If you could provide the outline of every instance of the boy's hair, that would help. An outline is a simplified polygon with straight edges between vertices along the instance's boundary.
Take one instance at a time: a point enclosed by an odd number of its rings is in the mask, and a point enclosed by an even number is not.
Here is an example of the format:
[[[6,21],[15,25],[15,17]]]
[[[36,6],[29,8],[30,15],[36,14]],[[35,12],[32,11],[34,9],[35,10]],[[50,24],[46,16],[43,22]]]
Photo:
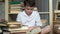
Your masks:
[[[28,6],[33,7],[35,6],[35,0],[25,0],[24,2],[24,6]]]

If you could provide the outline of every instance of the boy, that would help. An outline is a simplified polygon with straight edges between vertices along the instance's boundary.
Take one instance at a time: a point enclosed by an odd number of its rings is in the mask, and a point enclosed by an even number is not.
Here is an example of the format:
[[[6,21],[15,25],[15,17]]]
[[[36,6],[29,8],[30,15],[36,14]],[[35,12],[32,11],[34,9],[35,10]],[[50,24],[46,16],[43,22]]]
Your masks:
[[[27,34],[31,33],[30,34],[35,34],[40,31],[38,27],[42,26],[42,23],[38,11],[33,11],[34,7],[35,7],[35,3],[34,0],[26,0],[24,1],[24,8],[25,8],[25,10],[19,13],[17,17],[17,21],[22,23],[22,25],[27,25],[29,27],[29,29],[31,32],[28,32]],[[44,29],[43,28],[41,34],[46,34],[47,32],[45,33],[45,29],[49,32],[49,31],[48,31],[51,28],[48,26],[47,28],[45,27]],[[47,29],[48,29],[48,30]]]

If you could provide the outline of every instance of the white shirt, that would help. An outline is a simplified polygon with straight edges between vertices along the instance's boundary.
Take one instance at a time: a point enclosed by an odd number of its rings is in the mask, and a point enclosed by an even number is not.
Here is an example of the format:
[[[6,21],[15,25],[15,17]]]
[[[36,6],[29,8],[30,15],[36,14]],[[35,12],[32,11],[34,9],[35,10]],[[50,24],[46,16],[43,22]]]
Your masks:
[[[39,13],[37,11],[33,11],[31,15],[29,16],[27,15],[25,11],[18,13],[18,15],[16,21],[21,22],[23,26],[24,25],[27,25],[28,27],[37,26],[42,26],[42,23],[40,19]]]

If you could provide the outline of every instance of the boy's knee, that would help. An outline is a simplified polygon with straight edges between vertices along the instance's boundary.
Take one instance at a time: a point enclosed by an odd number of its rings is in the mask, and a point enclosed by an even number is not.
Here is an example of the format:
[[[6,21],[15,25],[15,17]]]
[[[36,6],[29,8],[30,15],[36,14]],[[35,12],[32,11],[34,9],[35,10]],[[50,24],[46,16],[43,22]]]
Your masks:
[[[43,28],[41,33],[47,33],[51,31],[51,27],[49,26],[45,26],[47,27]]]

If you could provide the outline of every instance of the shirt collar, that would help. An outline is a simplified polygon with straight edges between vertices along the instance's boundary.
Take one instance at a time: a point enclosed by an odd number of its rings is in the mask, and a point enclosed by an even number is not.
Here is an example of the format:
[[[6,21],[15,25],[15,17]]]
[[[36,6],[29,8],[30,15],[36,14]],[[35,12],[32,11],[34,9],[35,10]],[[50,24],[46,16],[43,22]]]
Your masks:
[[[27,15],[24,10],[23,13],[26,17]]]
[[[24,9],[23,14],[26,16],[28,16],[25,11]],[[30,16],[34,13],[32,11],[32,14]]]

